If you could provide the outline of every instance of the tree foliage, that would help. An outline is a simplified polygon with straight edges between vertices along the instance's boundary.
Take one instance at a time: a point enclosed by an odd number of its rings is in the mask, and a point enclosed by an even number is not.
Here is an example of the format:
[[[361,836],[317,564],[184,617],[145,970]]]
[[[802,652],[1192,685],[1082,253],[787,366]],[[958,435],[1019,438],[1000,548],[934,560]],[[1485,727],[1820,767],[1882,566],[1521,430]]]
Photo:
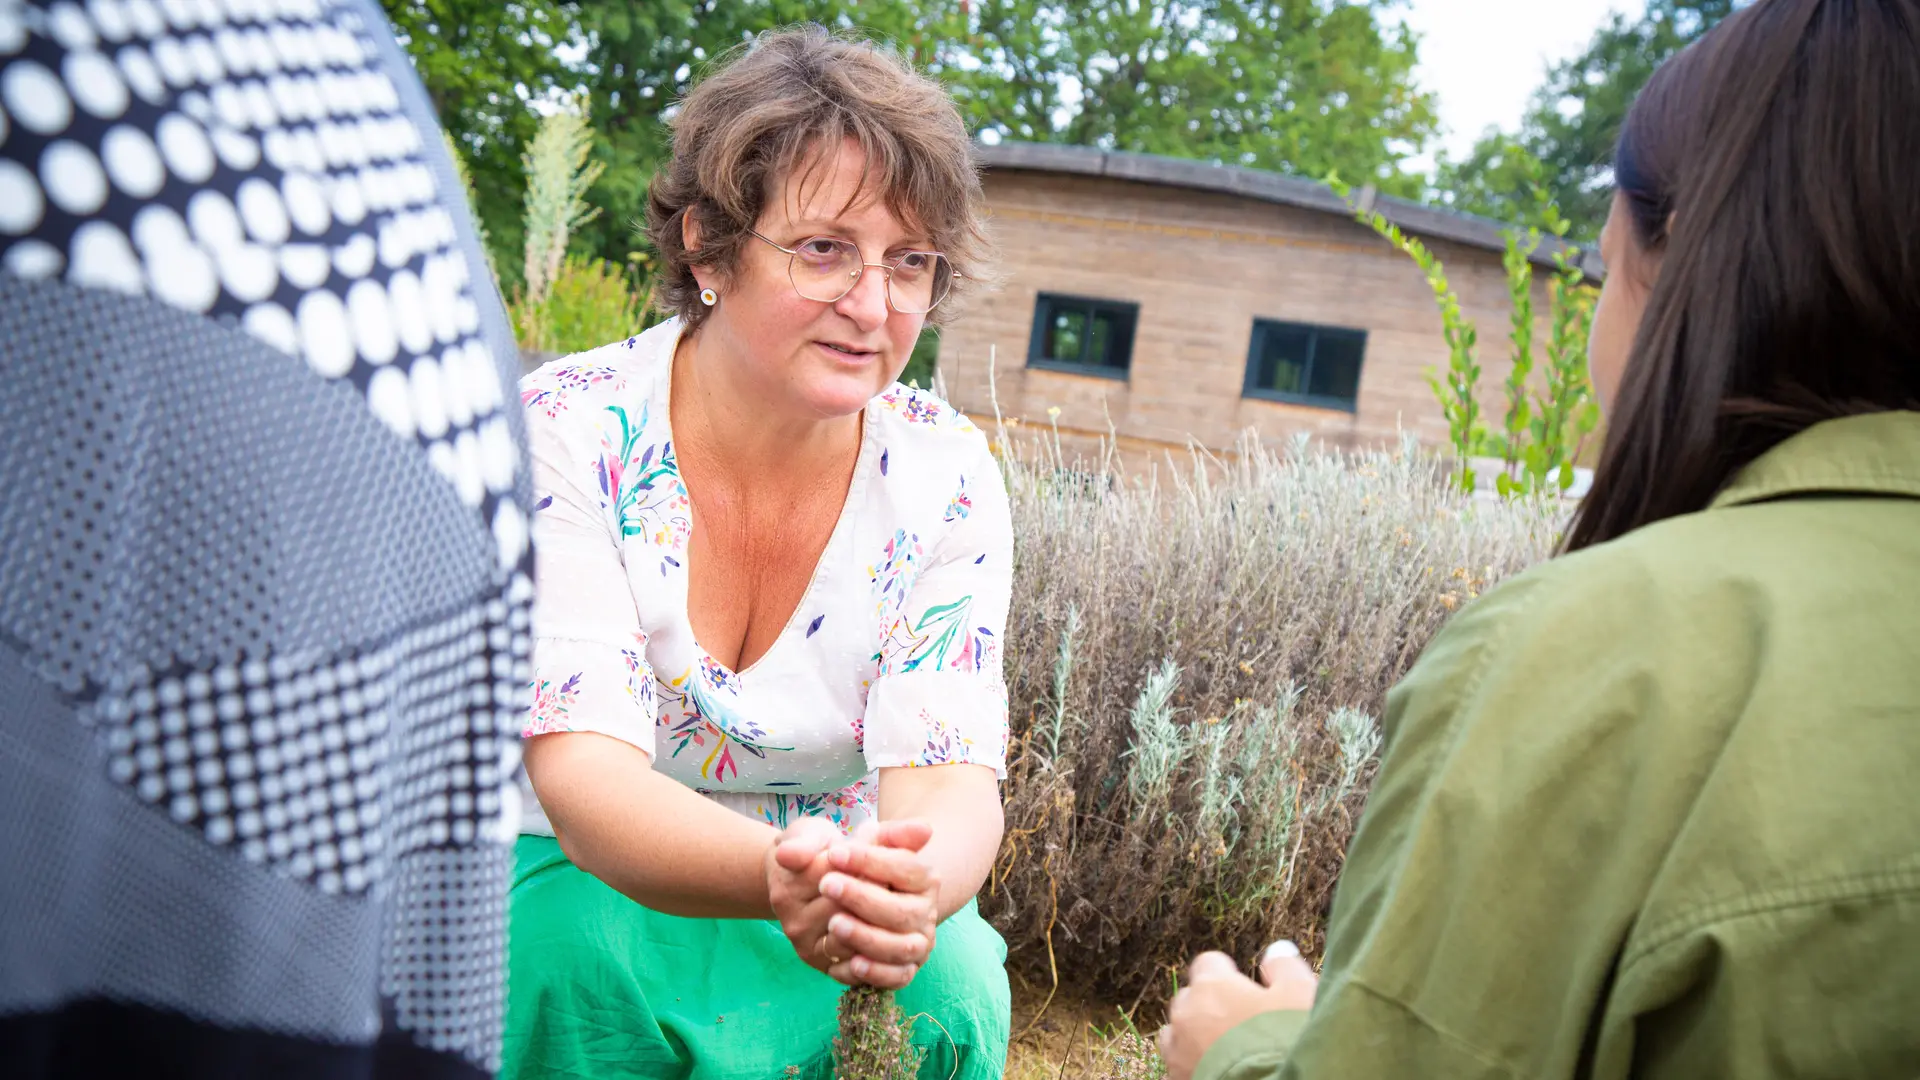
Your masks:
[[[1005,138],[1096,146],[1232,163],[1315,177],[1332,173],[1365,178],[1387,190],[1408,191],[1417,186],[1399,164],[1426,144],[1434,129],[1434,101],[1413,86],[1417,38],[1390,14],[1405,0],[1134,0],[1120,3],[981,0],[965,27],[966,36],[940,52],[941,69],[975,128]]]
[[[1634,19],[1615,11],[1582,53],[1550,68],[1517,133],[1487,132],[1463,161],[1443,163],[1434,184],[1438,200],[1455,208],[1504,220],[1537,223],[1529,181],[1535,169],[1543,170],[1551,198],[1572,222],[1571,237],[1589,243],[1596,241],[1609,209],[1613,146],[1633,99],[1658,67],[1742,5],[1745,0],[1650,0],[1644,14]]]
[[[580,232],[578,242],[602,257],[625,262],[647,249],[638,231],[644,226],[646,190],[653,175],[666,159],[670,139],[664,116],[706,65],[764,29],[810,20],[845,26],[849,3],[782,0],[589,0],[579,5],[580,26],[589,45],[579,72],[580,86],[588,94],[601,137],[595,155],[607,168],[591,197],[604,211],[601,219]]]
[[[543,0],[384,0],[383,6],[399,40],[410,55],[441,122],[464,161],[470,177],[475,210],[492,243],[495,265],[511,278],[517,278],[522,237],[521,210],[524,185],[521,156],[538,127],[539,117],[527,104],[572,78],[560,56],[560,47],[574,39],[577,21],[565,5]]]
[[[927,71],[950,85],[971,128],[992,138],[1074,143],[1242,164],[1317,177],[1333,173],[1370,180],[1388,192],[1415,193],[1420,183],[1400,166],[1433,135],[1434,103],[1413,84],[1417,40],[1392,14],[1403,0],[743,0],[382,0],[441,115],[473,172],[476,201],[504,274],[518,278],[523,155],[538,123],[532,104],[585,93],[598,133],[593,158],[605,167],[590,197],[603,214],[574,234],[574,251],[643,267],[646,246],[638,234],[648,183],[668,152],[667,113],[707,64],[761,30],[806,21],[860,30],[893,43]]]

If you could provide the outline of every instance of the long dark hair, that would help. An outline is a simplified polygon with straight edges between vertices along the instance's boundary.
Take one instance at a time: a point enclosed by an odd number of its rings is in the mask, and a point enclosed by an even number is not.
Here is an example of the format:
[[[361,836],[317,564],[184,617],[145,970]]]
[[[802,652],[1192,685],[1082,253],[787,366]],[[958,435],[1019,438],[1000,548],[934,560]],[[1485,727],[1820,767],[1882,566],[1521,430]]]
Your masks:
[[[1663,260],[1612,410],[1601,463],[1566,541],[1569,551],[1608,541],[1646,524],[1704,508],[1740,469],[1783,440],[1825,419],[1920,406],[1920,0],[1756,0],[1660,69],[1634,103],[1620,136],[1615,181],[1631,210],[1632,245]]]

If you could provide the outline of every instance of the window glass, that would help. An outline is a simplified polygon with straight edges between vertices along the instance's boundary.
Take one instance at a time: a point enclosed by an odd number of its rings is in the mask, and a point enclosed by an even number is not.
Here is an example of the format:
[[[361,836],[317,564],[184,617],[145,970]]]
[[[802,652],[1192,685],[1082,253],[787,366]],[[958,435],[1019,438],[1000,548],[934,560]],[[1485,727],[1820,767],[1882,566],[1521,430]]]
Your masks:
[[[1257,319],[1254,324],[1249,351],[1245,393],[1250,396],[1350,411],[1356,408],[1366,341],[1364,331]]]
[[[1364,345],[1363,335],[1322,330],[1318,335],[1314,351],[1312,367],[1306,392],[1311,396],[1352,401],[1357,398]]]
[[[1081,362],[1086,331],[1086,312],[1074,309],[1060,309],[1054,311],[1047,323],[1046,341],[1042,351],[1043,358],[1056,362]]]
[[[1128,374],[1138,314],[1137,306],[1128,302],[1043,294],[1038,297],[1029,354],[1029,364],[1081,373],[1124,379]]]

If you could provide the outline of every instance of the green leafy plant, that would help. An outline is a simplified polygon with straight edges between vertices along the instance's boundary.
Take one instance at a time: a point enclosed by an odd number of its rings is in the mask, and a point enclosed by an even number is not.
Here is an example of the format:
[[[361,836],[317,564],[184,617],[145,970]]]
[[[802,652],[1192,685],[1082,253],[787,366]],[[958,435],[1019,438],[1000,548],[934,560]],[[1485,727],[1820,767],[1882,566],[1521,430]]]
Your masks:
[[[1501,432],[1483,442],[1497,442],[1499,453],[1507,466],[1497,481],[1503,486],[1509,482],[1516,457],[1520,454],[1528,431],[1529,415],[1528,382],[1534,368],[1534,344],[1535,324],[1533,300],[1531,257],[1539,246],[1542,237],[1537,229],[1510,229],[1506,233],[1503,267],[1506,272],[1510,306],[1510,340],[1512,362],[1506,383],[1507,407]]]
[[[833,1045],[837,1080],[912,1080],[917,1076],[926,1051],[911,1042],[912,1020],[904,1020],[891,991],[857,985],[842,993],[839,1004],[839,1031]]]
[[[1539,412],[1531,419],[1531,442],[1526,467],[1536,486],[1549,479],[1563,492],[1573,484],[1573,467],[1601,423],[1601,409],[1587,373],[1587,353],[1597,294],[1578,267],[1572,266],[1565,248],[1555,256],[1556,270],[1548,282],[1552,328],[1547,350],[1547,387]],[[1558,456],[1558,462],[1545,451],[1552,447],[1571,447],[1571,451]],[[1564,236],[1565,221],[1557,224]]]
[[[645,326],[646,292],[636,293],[628,272],[601,259],[568,254],[550,282],[546,296],[537,307],[520,309],[530,317],[518,326],[524,346],[537,351],[567,354],[593,348],[630,336]]]
[[[1448,368],[1443,376],[1429,370],[1427,379],[1448,423],[1450,441],[1459,460],[1457,481],[1464,490],[1472,491],[1476,477],[1469,461],[1487,441],[1477,393],[1481,369],[1475,357],[1477,325],[1465,315],[1458,296],[1446,276],[1444,265],[1419,240],[1407,235],[1378,211],[1356,210],[1357,219],[1370,227],[1418,265],[1434,295],[1441,312],[1444,338],[1449,352]],[[1350,189],[1335,178],[1332,185],[1343,198],[1349,197]]]
[[[934,384],[940,340],[940,328],[929,325],[924,327],[916,342],[909,359],[897,380],[903,384],[918,388],[931,388]]]
[[[1600,419],[1584,366],[1595,293],[1563,242],[1555,256],[1555,272],[1548,284],[1550,329],[1544,387],[1534,378],[1536,360],[1533,258],[1547,234],[1563,241],[1571,226],[1548,195],[1537,160],[1523,167],[1532,185],[1535,217],[1547,226],[1507,229],[1503,259],[1511,305],[1506,410],[1499,430],[1489,430],[1482,417],[1478,394],[1482,368],[1476,356],[1478,327],[1466,314],[1441,262],[1424,244],[1363,203],[1354,207],[1355,217],[1413,260],[1425,276],[1438,304],[1450,360],[1444,376],[1430,371],[1428,380],[1448,422],[1450,443],[1457,459],[1456,483],[1469,492],[1478,482],[1471,461],[1478,456],[1500,458],[1504,465],[1494,481],[1497,492],[1507,497],[1569,489],[1574,481],[1574,466]],[[1329,182],[1342,197],[1351,199],[1351,190],[1336,178]],[[1514,148],[1515,159],[1526,160],[1524,151]]]

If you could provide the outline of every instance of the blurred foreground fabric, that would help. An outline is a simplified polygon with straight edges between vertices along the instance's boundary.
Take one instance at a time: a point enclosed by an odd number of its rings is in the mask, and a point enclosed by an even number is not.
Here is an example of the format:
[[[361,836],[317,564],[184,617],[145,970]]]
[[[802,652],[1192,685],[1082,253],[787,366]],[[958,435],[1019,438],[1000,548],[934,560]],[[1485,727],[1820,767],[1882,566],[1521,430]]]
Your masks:
[[[512,338],[428,104],[375,5],[354,0],[0,2],[0,1072],[9,1077],[478,1077],[496,1069],[503,1000],[502,954],[531,589],[522,427],[507,392],[517,371]]]

